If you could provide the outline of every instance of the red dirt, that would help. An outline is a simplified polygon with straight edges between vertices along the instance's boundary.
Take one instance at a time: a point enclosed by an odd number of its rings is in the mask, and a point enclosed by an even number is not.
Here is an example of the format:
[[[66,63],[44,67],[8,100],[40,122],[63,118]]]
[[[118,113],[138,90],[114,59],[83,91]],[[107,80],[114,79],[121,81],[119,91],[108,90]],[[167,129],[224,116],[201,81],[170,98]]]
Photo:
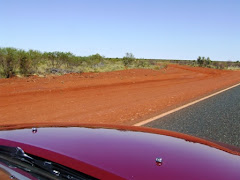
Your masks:
[[[142,120],[171,109],[182,104],[218,90],[240,82],[240,71],[233,71],[217,70],[205,68],[200,68],[176,65],[169,65],[167,69],[159,70],[152,70],[140,69],[101,73],[70,74],[61,76],[48,76],[44,78],[36,77],[4,79],[0,79],[0,121],[1,125],[25,123],[64,123],[68,122],[73,123],[80,123],[119,124],[132,125]]]

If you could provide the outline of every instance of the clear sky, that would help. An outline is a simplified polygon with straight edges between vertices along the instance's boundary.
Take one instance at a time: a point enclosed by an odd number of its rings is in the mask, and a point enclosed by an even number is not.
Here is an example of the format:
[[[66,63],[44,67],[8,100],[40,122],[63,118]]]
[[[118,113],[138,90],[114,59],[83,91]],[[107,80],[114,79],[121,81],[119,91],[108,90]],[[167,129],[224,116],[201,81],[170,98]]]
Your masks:
[[[155,58],[178,59],[195,59],[199,56],[208,56],[214,60],[240,60],[240,0],[37,0],[0,0],[0,47],[14,47],[27,50],[32,49],[43,51],[70,51],[77,55],[84,56],[99,53],[107,57],[123,57],[126,52],[131,52],[138,58]]]

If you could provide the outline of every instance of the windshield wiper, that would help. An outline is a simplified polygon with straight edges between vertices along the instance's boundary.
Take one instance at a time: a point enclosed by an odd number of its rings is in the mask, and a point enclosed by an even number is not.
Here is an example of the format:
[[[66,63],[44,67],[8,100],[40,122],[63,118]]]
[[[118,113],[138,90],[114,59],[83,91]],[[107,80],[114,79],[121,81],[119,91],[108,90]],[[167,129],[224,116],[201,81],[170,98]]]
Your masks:
[[[38,157],[36,156],[26,154],[20,147],[14,147],[4,146],[0,145],[0,162],[2,158],[6,165],[6,162],[12,166],[14,166],[28,172],[34,176],[39,176],[36,178],[41,179],[46,179],[42,177],[45,177],[51,179],[63,179],[76,180],[81,179],[79,180],[84,180],[97,179],[92,177],[78,171],[69,168],[54,162],[49,161]]]

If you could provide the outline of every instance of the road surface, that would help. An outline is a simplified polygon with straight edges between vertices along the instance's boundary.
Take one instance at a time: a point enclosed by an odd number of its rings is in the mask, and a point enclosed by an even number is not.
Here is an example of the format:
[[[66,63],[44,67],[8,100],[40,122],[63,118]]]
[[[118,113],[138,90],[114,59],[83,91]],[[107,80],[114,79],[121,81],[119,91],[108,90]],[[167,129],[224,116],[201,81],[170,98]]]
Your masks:
[[[143,126],[164,129],[175,131],[187,134],[220,142],[240,147],[240,85],[236,87],[231,89],[212,97],[183,109],[174,113],[168,115],[149,123]]]

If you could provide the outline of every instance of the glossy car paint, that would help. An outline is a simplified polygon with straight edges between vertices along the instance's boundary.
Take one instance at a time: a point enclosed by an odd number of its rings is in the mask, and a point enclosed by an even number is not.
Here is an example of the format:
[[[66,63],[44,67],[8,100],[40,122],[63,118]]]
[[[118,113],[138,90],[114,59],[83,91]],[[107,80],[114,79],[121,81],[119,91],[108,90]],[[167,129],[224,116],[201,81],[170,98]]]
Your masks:
[[[174,137],[146,132],[139,132],[128,130],[121,130],[101,128],[70,127],[66,128],[48,128],[38,128],[36,133],[32,133],[32,129],[25,129],[0,131],[0,145],[19,146],[26,152],[64,165],[100,179],[192,179],[223,179],[240,180],[240,156],[233,154],[196,142]],[[156,163],[156,158],[162,158],[163,162],[161,165]]]

